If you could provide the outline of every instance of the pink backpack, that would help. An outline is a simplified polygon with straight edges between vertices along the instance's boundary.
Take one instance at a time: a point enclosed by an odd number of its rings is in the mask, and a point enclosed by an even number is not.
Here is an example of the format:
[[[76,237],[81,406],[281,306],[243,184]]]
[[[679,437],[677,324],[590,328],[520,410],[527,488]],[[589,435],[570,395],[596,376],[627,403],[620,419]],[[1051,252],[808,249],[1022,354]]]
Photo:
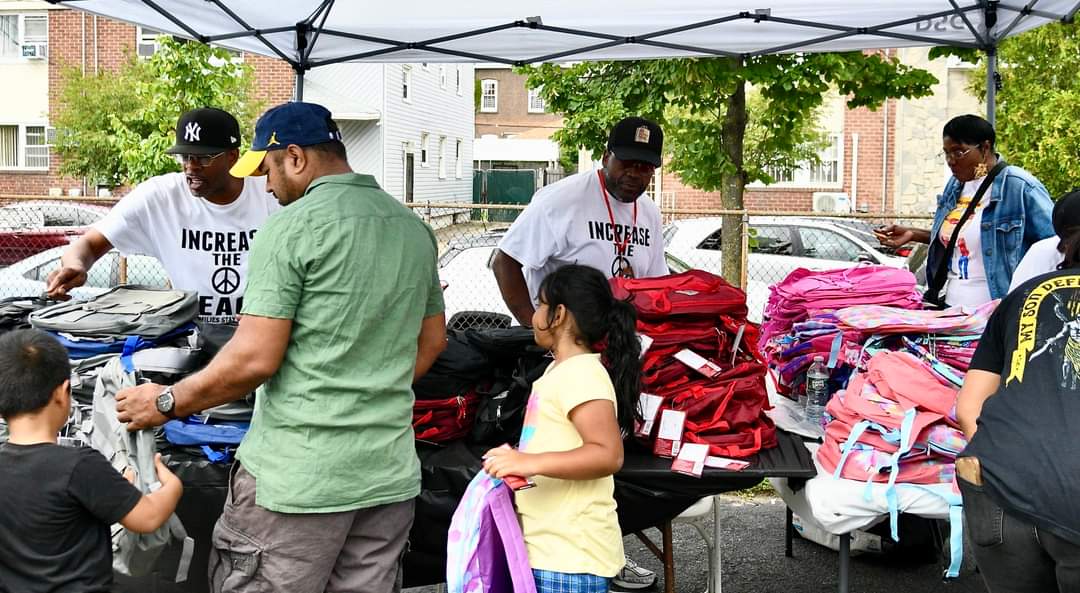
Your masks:
[[[914,356],[906,352],[881,352],[871,357],[866,371],[855,374],[845,389],[837,393],[825,407],[832,420],[827,427],[824,442],[818,453],[819,463],[836,477],[877,482],[926,484],[943,483],[952,480],[952,455],[942,453],[957,447],[956,434],[942,431],[936,427],[955,427],[955,421],[951,419],[955,406],[957,391],[944,385],[932,376]],[[931,446],[931,434],[936,434],[939,447]]]
[[[922,308],[922,297],[916,289],[916,278],[907,270],[877,265],[862,265],[856,267],[825,271],[816,271],[800,268],[790,273],[783,281],[770,287],[770,295],[765,310],[765,321],[762,326],[762,345],[774,336],[787,334],[794,323],[805,319],[817,312],[830,311],[854,305],[884,304],[907,309]]]

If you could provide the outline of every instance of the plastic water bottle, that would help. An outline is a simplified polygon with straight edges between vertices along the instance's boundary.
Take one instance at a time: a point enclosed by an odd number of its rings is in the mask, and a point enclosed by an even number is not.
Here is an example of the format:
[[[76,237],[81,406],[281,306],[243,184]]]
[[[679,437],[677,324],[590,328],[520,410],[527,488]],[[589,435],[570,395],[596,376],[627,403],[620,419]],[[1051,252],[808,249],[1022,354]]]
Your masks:
[[[822,427],[825,407],[829,399],[829,395],[827,382],[830,376],[822,356],[815,356],[813,363],[807,372],[806,381],[806,392],[807,398],[805,412],[805,417],[808,424],[817,427]]]

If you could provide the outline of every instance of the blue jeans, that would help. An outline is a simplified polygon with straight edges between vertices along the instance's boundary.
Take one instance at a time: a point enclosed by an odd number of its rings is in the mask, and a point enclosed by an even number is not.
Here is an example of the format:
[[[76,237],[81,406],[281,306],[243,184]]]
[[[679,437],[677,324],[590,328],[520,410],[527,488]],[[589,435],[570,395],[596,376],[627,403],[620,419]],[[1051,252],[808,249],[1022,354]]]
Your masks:
[[[983,489],[958,477],[957,481],[963,498],[965,525],[964,529],[973,545],[976,561],[990,593],[1080,593],[1080,546],[1009,514],[996,503]]]

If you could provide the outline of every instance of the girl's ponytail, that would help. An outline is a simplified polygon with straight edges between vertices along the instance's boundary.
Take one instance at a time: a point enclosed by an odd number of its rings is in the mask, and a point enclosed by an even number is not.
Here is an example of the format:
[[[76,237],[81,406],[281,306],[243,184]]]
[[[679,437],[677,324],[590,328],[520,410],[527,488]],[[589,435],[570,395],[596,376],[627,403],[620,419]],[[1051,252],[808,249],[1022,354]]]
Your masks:
[[[543,302],[548,305],[548,326],[554,322],[556,308],[561,304],[571,312],[576,322],[579,342],[591,348],[606,343],[603,359],[616,392],[616,409],[620,426],[630,435],[635,419],[640,419],[641,415],[638,405],[641,379],[640,344],[636,332],[636,311],[629,303],[616,300],[613,296],[608,280],[598,269],[571,263],[559,268],[547,275],[541,283],[540,292]]]
[[[607,345],[605,357],[615,390],[619,423],[621,428],[628,434],[632,433],[635,420],[641,420],[639,401],[641,390],[641,345],[636,332],[636,311],[631,304],[613,298],[608,314]]]

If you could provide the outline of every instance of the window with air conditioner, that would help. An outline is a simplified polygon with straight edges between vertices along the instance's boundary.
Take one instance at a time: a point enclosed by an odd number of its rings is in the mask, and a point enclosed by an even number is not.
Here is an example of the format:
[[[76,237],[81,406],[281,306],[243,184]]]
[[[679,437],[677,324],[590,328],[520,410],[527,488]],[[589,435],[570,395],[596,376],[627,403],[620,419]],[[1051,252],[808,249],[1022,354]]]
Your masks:
[[[49,166],[49,145],[47,139],[47,128],[43,125],[31,125],[9,124],[0,126],[0,169],[14,169],[47,170]]]
[[[165,34],[160,31],[148,28],[141,27],[137,27],[136,31],[137,39],[137,45],[136,50],[139,58],[148,58],[154,55],[159,48],[158,37]]]
[[[496,113],[498,110],[498,80],[486,79],[481,81],[481,100],[480,111],[486,113]]]
[[[34,14],[24,14],[12,13],[0,15],[0,58],[37,60],[46,58],[48,54],[48,17],[46,13]]]

